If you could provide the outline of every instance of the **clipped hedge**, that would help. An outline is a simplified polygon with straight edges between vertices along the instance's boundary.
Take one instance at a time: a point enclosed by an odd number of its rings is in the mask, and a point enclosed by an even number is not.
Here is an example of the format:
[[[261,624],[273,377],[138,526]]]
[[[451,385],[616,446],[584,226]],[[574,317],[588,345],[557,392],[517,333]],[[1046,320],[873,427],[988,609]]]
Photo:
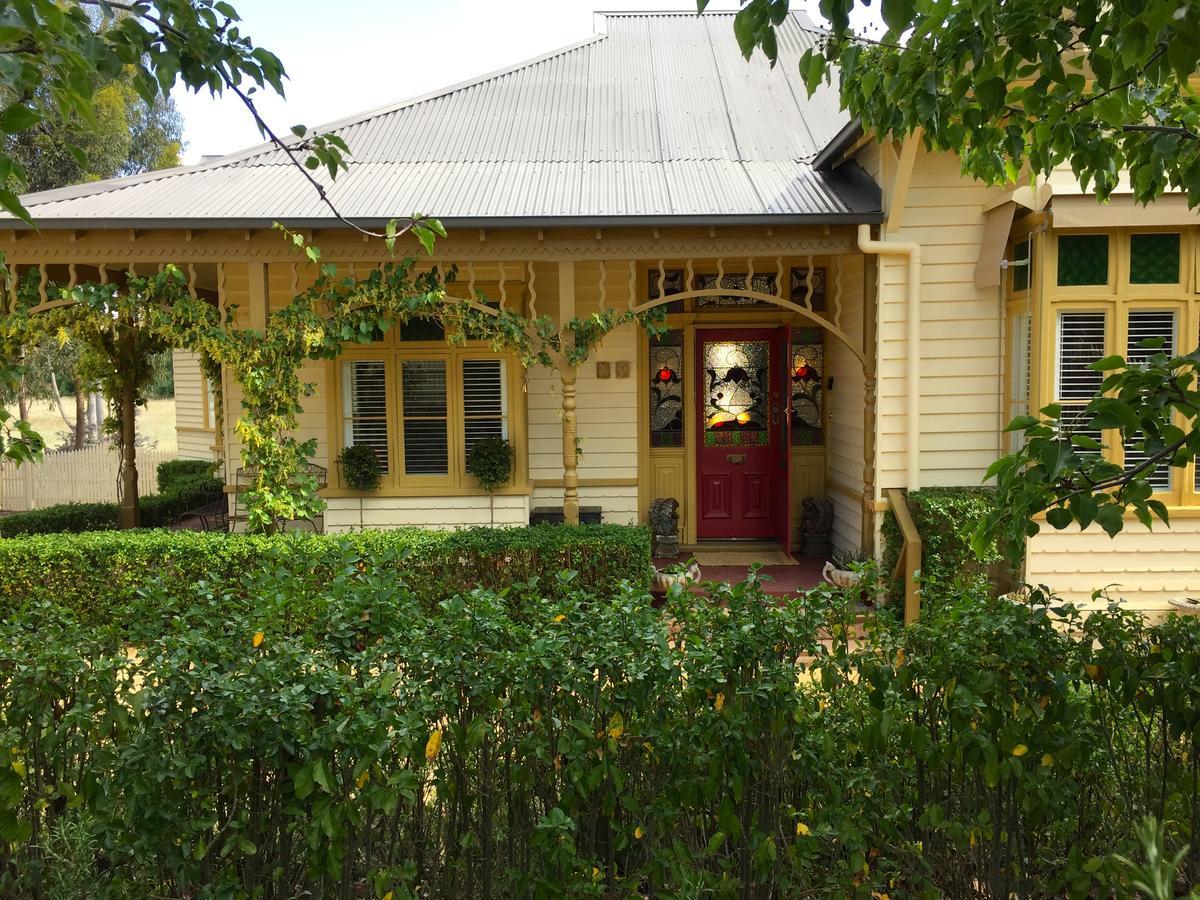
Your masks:
[[[65,503],[0,517],[0,537],[6,538],[26,535],[91,532],[116,529],[118,522],[118,507],[115,503],[98,502],[94,503]]]
[[[661,613],[643,592],[508,596],[481,589],[433,606],[391,573],[386,552],[324,585],[325,603],[304,623],[289,617],[287,605],[312,590],[303,557],[246,571],[247,602],[218,609],[209,587],[147,584],[143,602],[178,608],[169,620],[141,619],[125,629],[84,626],[46,602],[0,624],[0,898],[394,898],[400,900],[611,898],[1071,898],[1188,896],[1200,877],[1200,795],[1195,758],[1200,731],[1200,618],[1175,618],[1155,626],[1116,608],[1084,618],[1039,596],[1019,605],[975,591],[947,592],[915,626],[900,627],[887,611],[861,623],[857,595],[823,587],[786,603],[764,595],[758,582],[713,587],[710,597],[674,589]],[[1151,813],[1162,823],[1156,841],[1136,840],[1137,823]],[[1137,864],[1153,857],[1152,878]]]
[[[162,528],[172,526],[181,515],[204,504],[223,491],[223,483],[214,475],[215,463],[199,460],[170,460],[158,465],[159,492],[139,498],[142,526],[148,528]],[[117,529],[119,519],[118,504],[101,502],[97,503],[67,503],[14,514],[0,519],[0,537],[38,534],[79,533]]]
[[[42,535],[0,541],[0,618],[8,618],[39,599],[73,610],[83,623],[128,622],[132,617],[170,615],[170,611],[134,604],[139,591],[157,577],[179,594],[204,581],[220,603],[238,602],[248,595],[247,571],[280,566],[306,574],[307,592],[298,596],[296,614],[303,617],[333,579],[363,576],[367,557],[394,573],[432,604],[451,593],[479,586],[502,590],[538,579],[540,589],[553,595],[577,586],[598,592],[611,591],[624,579],[641,588],[647,586],[650,563],[649,533],[641,527],[607,525],[578,527],[544,526],[501,529],[484,528],[445,532],[414,528],[335,535],[292,534],[269,536],[179,531],[104,531],[74,535]],[[550,573],[576,571],[575,583],[561,585]]]
[[[970,545],[971,536],[978,522],[995,504],[995,490],[985,487],[932,487],[909,492],[906,496],[908,506],[923,543],[922,576],[927,580],[948,585],[985,579],[999,592],[1010,591],[1017,581],[1017,574],[994,546],[983,560],[977,559]],[[885,541],[883,571],[889,573],[894,569],[903,541],[894,513],[890,510],[885,513],[882,530]],[[892,587],[893,597],[903,596],[903,587],[894,583]]]

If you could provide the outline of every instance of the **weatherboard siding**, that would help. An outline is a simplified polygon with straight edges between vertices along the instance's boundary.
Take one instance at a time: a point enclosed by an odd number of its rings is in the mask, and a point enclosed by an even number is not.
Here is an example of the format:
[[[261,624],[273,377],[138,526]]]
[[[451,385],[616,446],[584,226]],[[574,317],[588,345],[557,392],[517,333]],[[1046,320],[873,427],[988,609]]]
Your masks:
[[[214,458],[215,429],[206,421],[205,410],[206,397],[198,354],[190,351],[175,349],[172,353],[172,360],[178,457],[182,459],[210,459]]]
[[[1200,518],[1185,518],[1173,517],[1169,529],[1157,522],[1152,532],[1136,522],[1127,523],[1125,530],[1112,539],[1095,526],[1083,532],[1074,526],[1057,533],[1043,523],[1043,531],[1028,542],[1025,579],[1031,584],[1047,586],[1064,599],[1089,608],[1104,608],[1110,599],[1119,600],[1126,606],[1158,615],[1170,612],[1170,598],[1200,597]],[[1092,595],[1095,590],[1105,590],[1108,595],[1093,603]]]
[[[825,493],[834,506],[835,513],[832,544],[838,551],[852,551],[863,547],[862,523],[864,479],[864,422],[865,378],[861,363],[845,344],[827,332],[825,348],[825,376],[834,380],[834,389],[825,391],[826,413]],[[847,256],[841,261],[842,327],[854,340],[863,334],[866,268],[862,256]]]
[[[1001,382],[1001,305],[996,288],[977,289],[973,277],[984,229],[984,205],[1003,192],[963,178],[957,157],[950,154],[918,152],[899,228],[884,235],[887,240],[916,242],[922,245],[920,424],[920,476],[922,486],[978,485],[998,453]],[[879,260],[878,358],[879,362],[878,489],[908,487],[906,445],[909,428],[905,409],[910,388],[906,378],[907,264],[905,257],[886,257]]]

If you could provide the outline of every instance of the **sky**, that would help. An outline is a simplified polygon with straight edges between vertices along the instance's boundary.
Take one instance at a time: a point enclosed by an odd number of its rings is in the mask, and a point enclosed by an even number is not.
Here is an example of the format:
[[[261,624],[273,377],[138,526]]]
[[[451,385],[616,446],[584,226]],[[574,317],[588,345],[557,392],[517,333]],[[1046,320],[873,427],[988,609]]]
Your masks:
[[[277,133],[286,134],[296,123],[313,127],[462,81],[587,38],[596,32],[594,9],[675,9],[695,11],[694,0],[366,0],[232,0],[243,20],[243,32],[280,57],[289,75],[284,100],[266,91],[255,94],[261,114]],[[173,95],[185,121],[184,163],[196,163],[204,156],[231,153],[262,142],[246,109],[232,96],[214,100],[206,93],[198,96],[177,88]],[[737,9],[736,0],[713,0],[710,9]],[[795,7],[806,8],[815,20],[815,0],[793,0]]]

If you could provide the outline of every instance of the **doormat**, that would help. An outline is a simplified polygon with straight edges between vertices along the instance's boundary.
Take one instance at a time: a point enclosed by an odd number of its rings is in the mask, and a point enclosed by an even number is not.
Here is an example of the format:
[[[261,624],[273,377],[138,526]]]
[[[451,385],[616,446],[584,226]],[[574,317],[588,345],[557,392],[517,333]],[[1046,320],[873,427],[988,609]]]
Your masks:
[[[756,550],[752,551],[722,550],[698,550],[693,554],[697,562],[702,568],[706,566],[749,566],[755,563],[771,566],[793,566],[798,565],[797,561],[789,557],[780,550]]]

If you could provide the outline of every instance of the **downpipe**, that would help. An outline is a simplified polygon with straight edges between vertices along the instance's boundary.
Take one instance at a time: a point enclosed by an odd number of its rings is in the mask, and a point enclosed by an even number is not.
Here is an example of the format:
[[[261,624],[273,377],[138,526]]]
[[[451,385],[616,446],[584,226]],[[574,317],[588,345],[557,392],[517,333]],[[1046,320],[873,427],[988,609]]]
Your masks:
[[[920,444],[920,342],[921,335],[920,302],[921,272],[921,245],[915,242],[891,241],[872,239],[870,225],[860,224],[858,228],[858,247],[863,253],[881,256],[905,257],[907,261],[906,336],[906,374],[907,386],[906,409],[906,436],[907,490],[919,489],[921,480],[919,460]]]

